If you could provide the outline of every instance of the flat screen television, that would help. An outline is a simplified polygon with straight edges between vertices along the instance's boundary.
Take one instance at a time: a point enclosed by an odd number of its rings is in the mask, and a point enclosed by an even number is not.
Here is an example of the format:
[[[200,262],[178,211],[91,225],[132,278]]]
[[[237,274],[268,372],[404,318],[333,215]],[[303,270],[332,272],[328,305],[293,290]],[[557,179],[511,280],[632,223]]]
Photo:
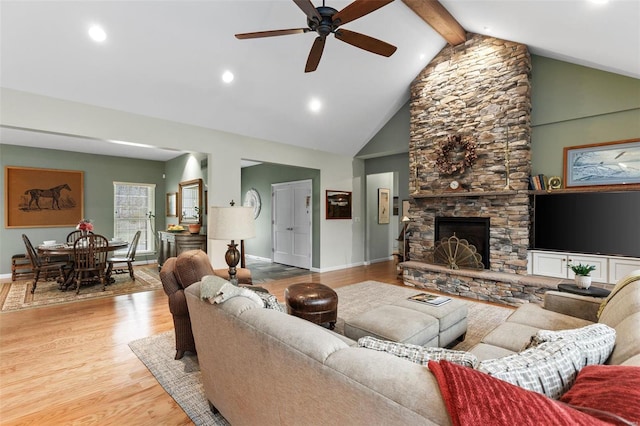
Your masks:
[[[580,253],[640,257],[640,191],[628,191],[626,192],[607,192],[573,193],[535,195],[533,199],[532,248],[538,249],[564,251]]]

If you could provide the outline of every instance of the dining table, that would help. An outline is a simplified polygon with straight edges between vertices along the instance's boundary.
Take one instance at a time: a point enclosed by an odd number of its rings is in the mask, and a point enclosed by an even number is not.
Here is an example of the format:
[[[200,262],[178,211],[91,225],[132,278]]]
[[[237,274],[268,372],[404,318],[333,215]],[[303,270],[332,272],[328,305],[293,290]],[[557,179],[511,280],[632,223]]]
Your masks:
[[[49,258],[66,256],[70,259],[73,259],[74,255],[74,243],[70,242],[68,243],[59,243],[38,245],[37,250],[39,255]],[[70,262],[70,268],[65,275],[62,280],[59,281],[59,289],[66,290],[73,282],[73,262]],[[128,242],[121,240],[112,240],[114,239],[108,241],[107,252],[115,251],[127,248],[129,244]],[[114,281],[110,275],[105,278],[108,285]]]

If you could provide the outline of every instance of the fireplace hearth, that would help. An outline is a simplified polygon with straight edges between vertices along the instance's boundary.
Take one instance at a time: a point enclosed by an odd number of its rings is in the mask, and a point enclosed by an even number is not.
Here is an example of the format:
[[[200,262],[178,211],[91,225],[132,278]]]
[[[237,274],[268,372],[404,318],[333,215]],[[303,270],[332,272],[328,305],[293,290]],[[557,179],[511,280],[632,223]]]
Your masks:
[[[436,216],[435,221],[434,243],[444,238],[448,238],[455,235],[458,239],[465,239],[470,244],[476,247],[478,253],[482,258],[482,262],[485,269],[490,269],[490,246],[489,242],[490,236],[490,219],[481,217],[446,217]]]

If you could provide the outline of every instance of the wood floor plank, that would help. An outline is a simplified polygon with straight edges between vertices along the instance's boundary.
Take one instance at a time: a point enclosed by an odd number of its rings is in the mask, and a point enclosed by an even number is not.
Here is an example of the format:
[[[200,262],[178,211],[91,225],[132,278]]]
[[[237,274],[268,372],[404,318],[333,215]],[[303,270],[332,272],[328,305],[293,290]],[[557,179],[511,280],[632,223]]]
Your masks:
[[[189,425],[193,423],[128,347],[128,342],[173,329],[173,324],[166,297],[162,290],[146,292],[4,313],[0,313],[0,418],[3,425],[54,425],[63,424],[100,425],[122,424],[131,425]],[[262,285],[283,301],[284,288],[294,283],[305,282],[318,282],[336,288],[367,280],[375,280],[392,284],[400,284],[392,261],[325,273],[310,273],[304,276],[275,281]]]

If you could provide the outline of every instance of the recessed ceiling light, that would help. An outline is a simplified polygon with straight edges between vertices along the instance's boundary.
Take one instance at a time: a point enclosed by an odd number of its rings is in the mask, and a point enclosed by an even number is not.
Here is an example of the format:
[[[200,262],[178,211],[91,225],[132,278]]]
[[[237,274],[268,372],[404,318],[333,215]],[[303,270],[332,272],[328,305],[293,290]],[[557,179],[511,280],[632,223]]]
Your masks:
[[[597,4],[606,4],[610,1],[608,0],[590,0],[592,3]]]
[[[322,107],[322,104],[320,100],[316,98],[313,98],[309,103],[309,108],[312,112],[316,112],[316,113],[320,111]]]
[[[103,42],[105,41],[107,37],[106,33],[103,28],[97,25],[92,25],[94,26],[91,26],[88,32],[91,39],[97,42]]]
[[[234,79],[234,74],[230,71],[226,70],[222,75],[222,78],[223,82],[227,83],[227,84],[232,82]]]

